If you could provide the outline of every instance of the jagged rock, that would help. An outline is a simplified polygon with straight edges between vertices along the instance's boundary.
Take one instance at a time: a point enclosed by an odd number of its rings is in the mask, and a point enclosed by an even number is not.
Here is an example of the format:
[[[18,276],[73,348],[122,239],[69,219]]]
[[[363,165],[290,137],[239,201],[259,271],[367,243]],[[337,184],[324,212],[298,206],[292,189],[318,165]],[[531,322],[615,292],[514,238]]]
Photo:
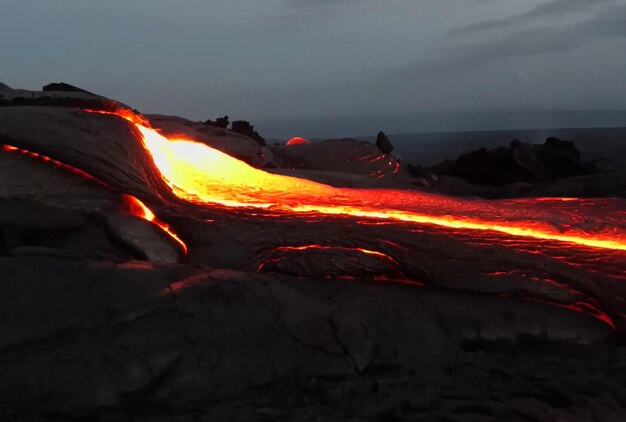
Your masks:
[[[254,126],[248,122],[244,120],[240,120],[236,121],[232,121],[231,130],[234,132],[242,134],[249,137],[253,139],[261,146],[265,146],[267,145],[264,138],[260,136],[258,132],[254,130]]]
[[[387,154],[392,152],[394,148],[391,142],[388,137],[383,133],[385,132],[380,131],[377,135],[376,141],[376,145],[383,153]]]
[[[90,95],[96,95],[92,93],[83,89],[66,83],[61,82],[59,83],[51,83],[44,86],[42,90],[45,92],[77,92],[84,93]]]
[[[215,121],[213,121],[209,119],[204,122],[205,126],[206,125],[217,127],[224,129],[227,129],[230,123],[229,121],[229,117],[228,116],[218,117]]]
[[[542,148],[537,148],[539,151],[539,159],[544,166],[554,175],[558,177],[564,177],[579,176],[588,174],[587,170],[581,163],[580,158],[580,153],[572,141],[564,141],[554,137],[547,138]]]
[[[501,147],[489,150],[484,148],[460,155],[456,161],[447,160],[429,169],[433,173],[443,175],[449,175],[461,178],[472,184],[490,186],[502,186],[517,182],[535,183],[553,180],[562,177],[568,177],[588,174],[588,170],[580,161],[580,154],[573,142],[560,140],[556,138],[548,138],[543,145],[532,145],[515,140],[507,147]]]

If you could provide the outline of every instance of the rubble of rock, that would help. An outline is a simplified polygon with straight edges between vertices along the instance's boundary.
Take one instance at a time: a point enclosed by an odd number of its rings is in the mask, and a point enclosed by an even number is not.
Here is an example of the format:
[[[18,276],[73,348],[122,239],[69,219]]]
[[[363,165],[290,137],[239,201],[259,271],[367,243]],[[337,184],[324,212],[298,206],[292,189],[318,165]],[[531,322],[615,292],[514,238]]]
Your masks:
[[[456,160],[448,160],[428,169],[432,173],[457,177],[463,179],[472,184],[490,186],[503,186],[514,182],[537,183],[555,180],[559,178],[581,176],[597,172],[604,172],[610,169],[609,164],[605,161],[586,163],[581,160],[580,154],[573,142],[562,140],[552,137],[546,140],[544,144],[529,144],[515,140],[508,146],[488,150],[484,148],[463,154]]]
[[[233,121],[231,125],[231,131],[244,135],[253,139],[261,146],[266,146],[266,142],[264,138],[255,130],[253,125],[251,125],[248,121],[243,120]]]
[[[223,129],[227,129],[230,124],[229,118],[228,116],[218,117],[215,121],[213,121],[209,119],[204,122],[205,125],[213,126],[218,127]]]

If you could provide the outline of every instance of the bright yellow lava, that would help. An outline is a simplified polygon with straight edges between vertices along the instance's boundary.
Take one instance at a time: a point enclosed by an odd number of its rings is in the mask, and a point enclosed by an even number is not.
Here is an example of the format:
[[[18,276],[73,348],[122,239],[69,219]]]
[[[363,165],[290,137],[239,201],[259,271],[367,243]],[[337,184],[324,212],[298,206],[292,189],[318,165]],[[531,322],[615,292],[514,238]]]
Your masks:
[[[198,142],[181,139],[167,139],[155,130],[135,123],[142,135],[144,144],[152,157],[163,178],[177,197],[195,203],[218,204],[230,207],[270,208],[275,211],[350,216],[434,225],[457,229],[478,230],[490,230],[515,236],[565,242],[592,247],[626,251],[626,234],[623,229],[617,228],[599,233],[584,231],[576,228],[559,230],[549,222],[550,215],[558,213],[541,200],[528,200],[528,204],[543,205],[535,209],[531,207],[521,211],[521,207],[512,205],[506,206],[496,202],[463,200],[411,191],[374,189],[357,189],[337,188],[303,179],[270,173],[257,169],[220,151]]]

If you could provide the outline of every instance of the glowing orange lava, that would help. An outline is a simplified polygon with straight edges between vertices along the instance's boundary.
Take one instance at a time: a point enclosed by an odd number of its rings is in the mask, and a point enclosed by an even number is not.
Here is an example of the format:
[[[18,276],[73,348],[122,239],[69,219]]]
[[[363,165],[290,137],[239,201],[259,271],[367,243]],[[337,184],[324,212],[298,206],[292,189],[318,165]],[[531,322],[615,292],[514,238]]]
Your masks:
[[[159,227],[180,245],[184,253],[187,254],[187,246],[171,229],[167,224],[157,219],[152,211],[136,197],[125,194],[121,194],[122,199],[129,207],[130,212],[136,216],[151,222]],[[9,145],[2,145],[2,151],[16,152],[42,161],[56,166],[63,169],[95,182],[109,189],[113,189],[109,185],[86,172],[41,154]],[[116,114],[114,113],[105,113],[108,114]]]
[[[170,226],[156,218],[155,214],[142,202],[137,198],[131,195],[122,194],[122,198],[128,205],[131,213],[136,216],[151,222],[160,228],[165,232],[181,246],[184,254],[187,254],[187,246],[177,234],[173,232]]]
[[[96,178],[92,176],[88,173],[75,167],[68,165],[44,155],[38,153],[8,145],[2,145],[2,151],[15,152],[28,156],[32,158],[36,158],[44,162],[49,163],[68,171],[95,182],[108,188],[111,188],[107,184]]]
[[[290,146],[293,145],[297,145],[310,144],[310,141],[306,139],[299,137],[294,137],[287,141],[286,145]]]
[[[310,250],[320,250],[324,251],[329,250],[339,250],[353,253],[357,253],[375,256],[386,260],[394,264],[398,265],[397,261],[390,256],[382,252],[368,249],[326,245],[310,244],[311,245],[293,246],[280,246],[273,249],[271,253],[278,252],[307,251]],[[261,263],[257,268],[257,272],[261,272],[267,264],[281,261],[284,258],[281,257],[269,259]],[[348,277],[355,278],[350,276],[339,276],[342,277]]]
[[[451,228],[473,230],[490,230],[516,236],[564,242],[598,248],[626,250],[626,233],[624,229],[614,228],[600,232],[596,230],[589,231],[574,227],[567,229],[565,224],[554,224],[549,221],[558,213],[542,201],[536,202],[545,205],[537,208],[531,199],[523,204],[513,203],[507,206],[496,202],[455,199],[421,192],[384,189],[357,189],[337,188],[303,179],[269,173],[252,167],[247,164],[220,151],[198,142],[182,139],[167,139],[155,130],[142,125],[135,124],[142,135],[144,145],[152,157],[163,178],[177,197],[190,202],[208,204],[219,204],[229,207],[262,208],[291,213],[316,213],[328,215],[346,215],[371,219],[380,219],[441,226]],[[570,205],[576,201],[561,201]]]

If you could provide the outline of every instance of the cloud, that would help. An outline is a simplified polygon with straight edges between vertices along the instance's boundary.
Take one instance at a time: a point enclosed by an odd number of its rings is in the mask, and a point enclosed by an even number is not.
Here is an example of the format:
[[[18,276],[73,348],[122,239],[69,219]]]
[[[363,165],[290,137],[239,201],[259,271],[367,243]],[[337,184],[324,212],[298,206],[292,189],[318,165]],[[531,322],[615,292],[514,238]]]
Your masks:
[[[581,47],[596,41],[602,40],[626,38],[626,5],[610,7],[586,20],[559,26],[554,25],[517,31],[507,35],[495,37],[479,42],[454,46],[438,50],[432,59],[419,61],[410,67],[411,71],[430,72],[440,72],[449,69],[455,69],[485,65],[491,62],[512,58],[546,54],[564,53],[573,51]],[[555,0],[552,4],[563,0]]]
[[[529,11],[501,19],[492,19],[455,29],[448,33],[449,36],[456,36],[465,35],[480,31],[496,29],[508,27],[515,24],[527,22],[543,18],[548,18],[590,11],[594,6],[611,3],[613,0],[551,0],[550,2],[539,5]]]
[[[315,7],[322,6],[320,7],[327,6],[338,5],[350,3],[362,2],[365,0],[284,0],[284,3],[289,5],[293,7]]]

